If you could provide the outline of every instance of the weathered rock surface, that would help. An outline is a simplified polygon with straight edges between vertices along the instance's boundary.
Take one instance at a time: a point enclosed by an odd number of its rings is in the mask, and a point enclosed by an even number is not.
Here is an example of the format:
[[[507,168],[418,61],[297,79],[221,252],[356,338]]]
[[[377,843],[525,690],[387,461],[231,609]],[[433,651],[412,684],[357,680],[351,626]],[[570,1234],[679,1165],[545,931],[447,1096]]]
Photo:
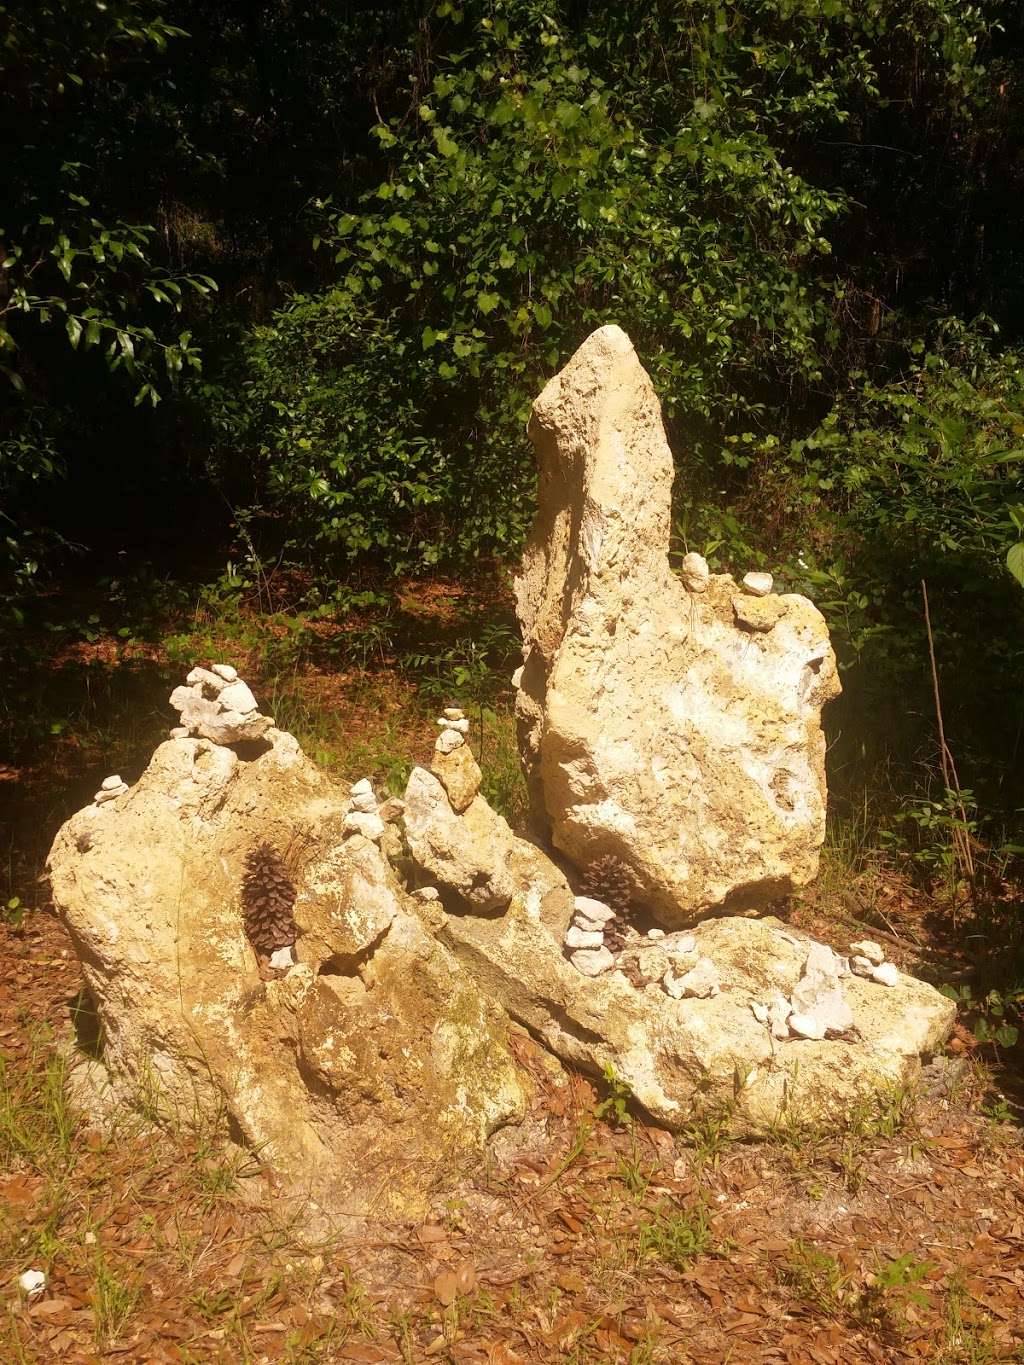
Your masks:
[[[265,750],[251,760],[202,738],[162,743],[138,783],[115,803],[86,807],[60,829],[49,857],[54,899],[74,941],[104,1028],[104,1059],[113,1084],[126,1098],[144,1088],[150,1102],[182,1123],[225,1113],[310,1213],[420,1216],[430,1183],[481,1151],[490,1132],[523,1112],[524,1086],[504,1042],[506,1018],[427,929],[378,848],[356,833],[343,839],[346,797],[312,766],[292,737],[270,728]],[[287,856],[296,885],[297,966],[264,982],[243,929],[240,892],[246,854],[265,841]]]
[[[848,1036],[818,1040],[793,1037],[785,1024],[790,996],[806,976],[807,961],[824,947],[774,920],[728,917],[706,920],[685,936],[671,934],[637,952],[659,957],[647,970],[658,971],[666,964],[712,963],[716,972],[699,983],[708,998],[673,998],[655,982],[638,989],[620,969],[604,969],[590,980],[564,959],[539,915],[536,898],[518,891],[505,915],[497,919],[448,913],[438,934],[473,975],[488,983],[489,992],[560,1057],[593,1072],[609,1065],[658,1122],[679,1128],[706,1110],[724,1112],[735,1132],[758,1134],[783,1123],[841,1122],[862,1102],[914,1077],[920,1067],[920,1056],[939,1048],[952,1027],[956,1007],[931,987],[904,975],[895,989],[848,975],[843,984],[853,1023]]]
[[[668,556],[673,469],[656,395],[625,333],[608,325],[593,333],[535,402],[529,430],[539,456],[539,507],[515,589],[526,654],[517,697],[520,742],[536,824],[578,867],[609,853],[633,870],[647,906],[669,927],[687,924],[712,907],[754,905],[808,881],[815,875],[825,819],[824,739],[820,727],[821,706],[840,689],[824,619],[803,597],[744,594],[728,575],[704,576],[690,560],[690,593],[671,571]],[[752,592],[770,589],[769,575],[758,575]]]
[[[442,782],[433,774],[417,766],[410,775],[404,797],[404,829],[411,857],[426,878],[455,900],[462,909],[488,914],[504,910],[517,892],[526,893],[560,945],[573,914],[574,899],[565,877],[541,849],[514,834],[505,820],[478,793],[461,814],[454,809]]]

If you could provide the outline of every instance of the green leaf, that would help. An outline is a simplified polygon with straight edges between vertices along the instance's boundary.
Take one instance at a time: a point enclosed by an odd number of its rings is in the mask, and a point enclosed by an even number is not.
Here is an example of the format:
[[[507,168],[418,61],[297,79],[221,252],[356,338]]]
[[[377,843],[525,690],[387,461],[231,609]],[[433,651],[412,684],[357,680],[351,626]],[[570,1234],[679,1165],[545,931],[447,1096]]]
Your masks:
[[[480,292],[477,296],[476,300],[479,311],[487,315],[495,311],[501,302],[501,298],[498,294],[487,292]]]
[[[1024,587],[1024,540],[1010,547],[1006,557],[1007,568],[1021,586]]]

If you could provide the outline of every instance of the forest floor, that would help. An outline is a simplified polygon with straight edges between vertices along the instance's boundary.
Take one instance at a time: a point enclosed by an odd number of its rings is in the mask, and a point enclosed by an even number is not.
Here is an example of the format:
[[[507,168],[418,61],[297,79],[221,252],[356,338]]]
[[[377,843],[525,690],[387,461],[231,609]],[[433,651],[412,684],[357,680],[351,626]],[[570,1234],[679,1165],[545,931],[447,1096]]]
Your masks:
[[[389,1224],[311,1244],[285,1212],[258,1163],[208,1135],[152,1130],[141,1115],[102,1132],[70,1109],[64,1084],[68,1044],[88,1030],[77,960],[39,879],[55,828],[114,770],[133,781],[173,719],[164,698],[190,664],[230,658],[319,763],[348,780],[371,774],[381,787],[399,791],[410,765],[430,752],[430,717],[441,698],[472,706],[488,796],[514,820],[522,805],[507,705],[514,642],[504,597],[437,583],[382,609],[370,591],[339,630],[326,614],[297,616],[268,601],[259,614],[226,601],[154,602],[146,614],[109,592],[103,608],[65,596],[23,651],[23,674],[7,677],[8,760],[0,765],[0,812],[8,827],[0,970],[0,1359],[15,1362],[284,1361],[599,1362],[895,1361],[986,1362],[1024,1359],[1024,1131],[1019,1122],[1020,1053],[981,1043],[963,1023],[913,1091],[893,1093],[841,1131],[782,1133],[765,1142],[736,1142],[713,1122],[677,1135],[652,1127],[589,1079],[557,1070],[524,1032],[511,1042],[536,1084],[527,1123],[499,1137],[487,1165],[432,1193],[430,1216],[417,1226]],[[827,855],[818,887],[775,910],[840,947],[870,929],[900,966],[940,982],[963,981],[968,965],[953,911],[882,859],[844,861],[839,841]],[[29,1268],[46,1272],[44,1291],[26,1299],[17,1278]]]

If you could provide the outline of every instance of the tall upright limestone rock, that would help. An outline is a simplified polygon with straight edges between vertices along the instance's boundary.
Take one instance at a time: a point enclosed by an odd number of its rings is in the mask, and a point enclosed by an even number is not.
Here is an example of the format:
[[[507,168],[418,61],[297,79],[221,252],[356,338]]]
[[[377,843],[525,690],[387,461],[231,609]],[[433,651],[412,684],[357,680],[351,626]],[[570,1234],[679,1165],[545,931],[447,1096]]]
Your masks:
[[[824,619],[809,601],[798,595],[776,596],[755,580],[747,590],[727,575],[690,575],[688,589],[672,572],[668,557],[673,464],[655,391],[624,331],[607,325],[593,333],[535,401],[529,431],[539,458],[539,506],[515,587],[525,655],[516,698],[519,736],[535,820],[551,842],[579,867],[611,854],[633,872],[641,899],[667,927],[683,926],[715,908],[751,908],[811,880],[816,872],[825,819],[824,739],[820,725],[821,706],[841,689]]]

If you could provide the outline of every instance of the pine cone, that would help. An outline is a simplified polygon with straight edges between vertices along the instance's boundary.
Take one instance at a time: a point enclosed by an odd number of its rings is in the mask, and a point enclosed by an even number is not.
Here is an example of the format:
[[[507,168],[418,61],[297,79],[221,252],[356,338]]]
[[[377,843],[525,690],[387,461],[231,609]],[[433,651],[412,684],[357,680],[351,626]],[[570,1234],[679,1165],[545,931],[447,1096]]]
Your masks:
[[[634,874],[624,863],[613,855],[607,854],[599,857],[581,871],[581,883],[584,894],[601,901],[615,911],[617,916],[624,916],[637,893],[638,888]]]
[[[268,843],[262,843],[247,855],[242,888],[242,903],[245,929],[250,942],[257,953],[269,956],[278,948],[294,943],[297,935],[293,912],[296,892],[280,856]]]

